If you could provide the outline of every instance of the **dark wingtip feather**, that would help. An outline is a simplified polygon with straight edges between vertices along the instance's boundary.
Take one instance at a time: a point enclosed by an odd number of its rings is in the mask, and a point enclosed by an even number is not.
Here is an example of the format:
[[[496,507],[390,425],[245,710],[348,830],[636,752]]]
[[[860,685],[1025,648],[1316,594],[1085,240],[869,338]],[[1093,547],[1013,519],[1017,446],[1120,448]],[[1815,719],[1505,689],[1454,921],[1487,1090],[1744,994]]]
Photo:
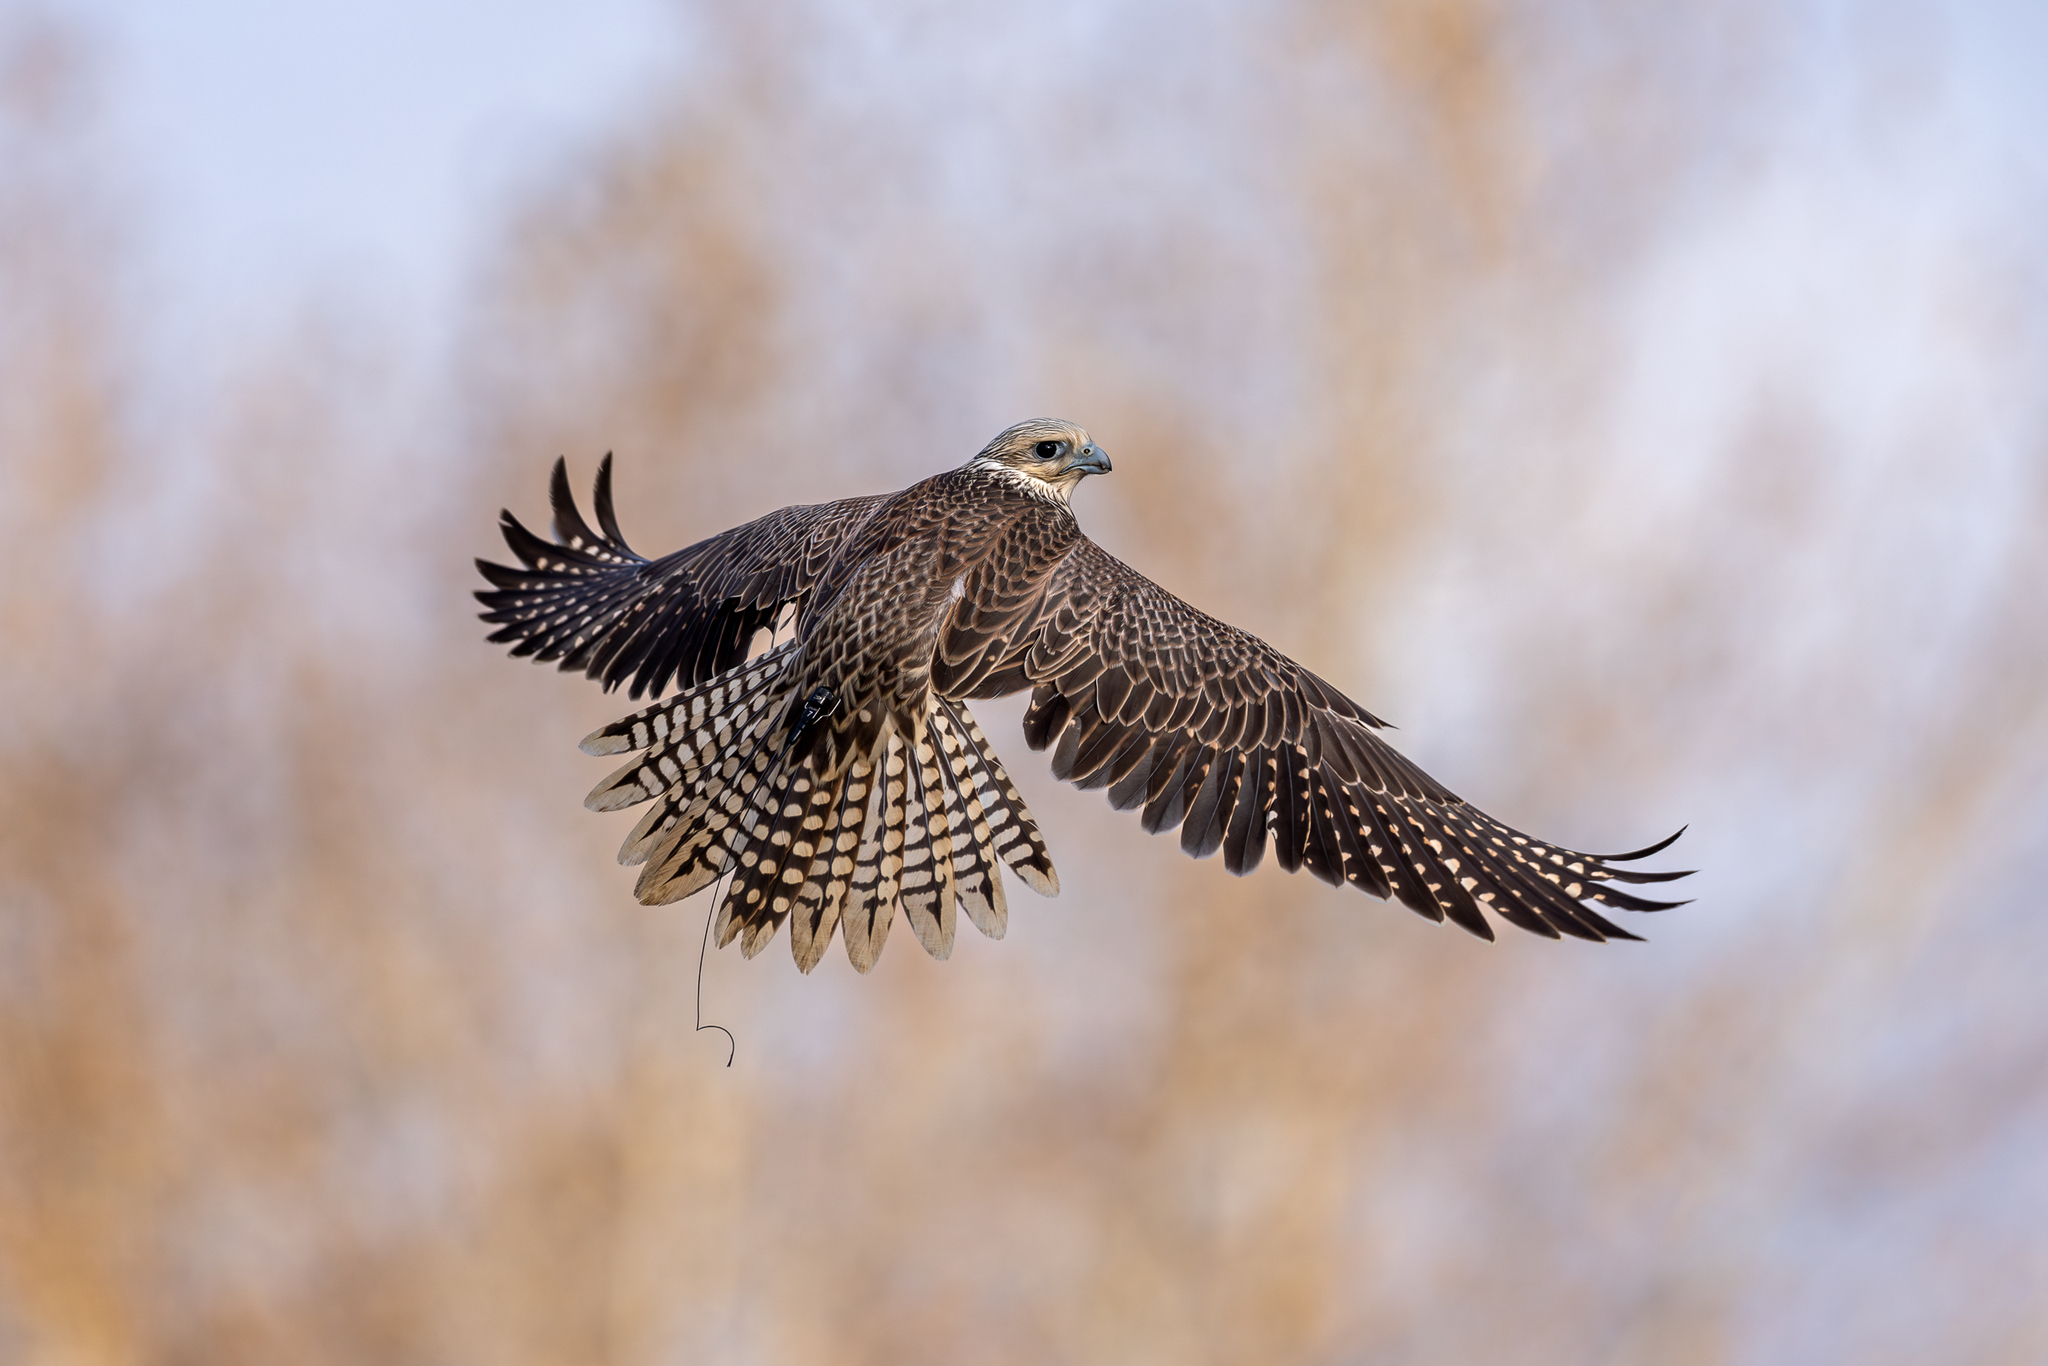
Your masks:
[[[1678,840],[1689,828],[1689,823],[1670,836],[1650,846],[1629,853],[1591,856],[1607,863],[1636,861],[1656,854],[1667,848]]]
[[[593,502],[601,530],[617,549],[626,550],[626,543],[618,524],[614,507],[612,485],[613,455],[608,451],[600,461],[594,487]]]
[[[1576,917],[1583,923],[1600,934],[1607,940],[1618,940],[1632,942],[1645,942],[1642,937],[1628,931],[1599,915],[1587,907],[1582,905],[1577,908]]]
[[[1603,870],[1609,879],[1636,885],[1669,882],[1691,876],[1698,870],[1684,870],[1668,872],[1652,873],[1634,870],[1609,868]]]
[[[575,512],[572,494],[569,485],[565,457],[558,457],[551,468],[549,479],[549,499],[551,508],[559,519],[562,510],[566,505],[570,510],[571,516],[580,522],[580,515]]]
[[[1533,934],[1553,940],[1562,938],[1560,929],[1530,909],[1516,905],[1495,903],[1491,907],[1492,911],[1505,921]]]
[[[1446,905],[1446,919],[1478,938],[1488,943],[1497,942],[1497,936],[1490,923],[1475,911],[1455,910]]]
[[[1618,891],[1610,887],[1602,886],[1599,891],[1591,894],[1590,898],[1604,905],[1632,911],[1649,912],[1673,909],[1692,903],[1692,899],[1661,901],[1642,898]]]
[[[576,505],[568,478],[565,459],[558,457],[551,472],[549,492],[556,540],[578,549],[587,549],[599,543],[599,539],[583,519]]]
[[[521,577],[520,572],[476,556],[474,563],[480,575],[497,587],[493,589],[473,590],[473,594],[481,601],[489,603],[491,599],[485,596],[513,586],[505,581],[509,579],[515,582]]]
[[[543,540],[530,531],[509,513],[501,517],[500,532],[516,556],[530,569],[539,570],[544,561],[552,562],[549,569],[541,572],[550,572],[570,564],[587,567],[602,566],[605,562],[582,550]]]

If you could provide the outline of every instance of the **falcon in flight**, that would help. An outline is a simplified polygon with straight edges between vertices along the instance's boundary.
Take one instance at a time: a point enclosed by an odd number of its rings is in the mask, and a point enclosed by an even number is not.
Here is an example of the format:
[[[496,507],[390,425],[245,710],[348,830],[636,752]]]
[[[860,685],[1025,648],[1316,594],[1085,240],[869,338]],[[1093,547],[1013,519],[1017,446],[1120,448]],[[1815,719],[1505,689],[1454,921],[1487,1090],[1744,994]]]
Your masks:
[[[1105,451],[1071,422],[1033,419],[1004,431],[965,464],[896,492],[783,509],[652,561],[629,549],[618,528],[607,456],[596,475],[594,532],[577,510],[562,461],[552,471],[553,543],[503,513],[500,527],[520,567],[478,561],[491,640],[642,697],[680,690],[585,737],[586,753],[634,755],[586,798],[594,811],[650,804],[621,846],[620,862],[642,865],[635,892],[643,904],[675,902],[725,879],[715,934],[753,957],[788,920],[796,964],[808,973],[838,930],[854,968],[871,970],[899,910],[932,956],[947,957],[961,911],[986,936],[1001,937],[1008,914],[999,864],[1043,896],[1059,884],[1039,828],[966,704],[1032,689],[1024,737],[1062,779],[1106,794],[1152,833],[1179,828],[1182,849],[1245,875],[1271,850],[1279,866],[1363,890],[1492,940],[1487,912],[1540,936],[1635,939],[1592,906],[1645,912],[1683,903],[1646,900],[1618,888],[1685,876],[1620,868],[1672,843],[1606,857],[1575,852],[1516,832],[1454,795],[1384,742],[1379,719],[1262,640],[1198,611],[1106,553],[1081,533],[1068,500],[1083,478],[1111,470]],[[757,632],[775,639],[793,611],[793,639],[756,653]]]

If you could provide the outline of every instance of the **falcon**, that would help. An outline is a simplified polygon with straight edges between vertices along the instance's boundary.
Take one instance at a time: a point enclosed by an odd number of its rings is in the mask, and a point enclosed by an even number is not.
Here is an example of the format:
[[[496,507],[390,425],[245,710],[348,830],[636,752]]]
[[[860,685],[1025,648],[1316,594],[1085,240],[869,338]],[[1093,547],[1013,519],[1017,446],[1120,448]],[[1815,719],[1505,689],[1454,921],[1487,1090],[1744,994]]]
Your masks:
[[[585,805],[600,812],[648,804],[619,851],[643,904],[671,903],[723,882],[712,931],[751,959],[787,920],[796,964],[809,973],[838,933],[854,969],[870,971],[899,912],[934,958],[949,956],[960,914],[993,939],[1007,926],[1002,866],[1040,895],[1056,895],[1059,881],[1040,829],[967,704],[1031,689],[1023,735],[1062,781],[1099,790],[1153,834],[1178,828],[1183,850],[1244,876],[1270,851],[1280,867],[1387,898],[1491,940],[1489,915],[1549,938],[1636,939],[1593,907],[1649,912],[1684,903],[1648,900],[1618,887],[1685,877],[1619,867],[1659,852],[1679,836],[1624,855],[1585,855],[1517,832],[1457,797],[1384,742],[1380,719],[1260,639],[1195,609],[1105,552],[1081,533],[1069,501],[1082,479],[1111,471],[1109,456],[1078,425],[1044,418],[1009,427],[965,464],[893,493],[785,508],[652,561],[629,549],[615,517],[608,455],[595,476],[596,531],[579,514],[562,460],[551,476],[552,543],[503,512],[500,526],[518,567],[478,560],[489,640],[656,702],[585,737],[586,753],[634,756],[594,788]]]

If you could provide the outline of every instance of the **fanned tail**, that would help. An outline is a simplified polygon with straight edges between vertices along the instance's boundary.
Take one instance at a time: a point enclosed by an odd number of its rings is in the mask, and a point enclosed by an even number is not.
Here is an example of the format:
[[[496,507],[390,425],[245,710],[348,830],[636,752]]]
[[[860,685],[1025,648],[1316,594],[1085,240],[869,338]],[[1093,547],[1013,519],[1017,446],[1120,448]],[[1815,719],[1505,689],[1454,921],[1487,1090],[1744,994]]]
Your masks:
[[[959,909],[986,936],[1000,939],[1007,925],[1007,902],[998,868],[1006,862],[1031,889],[1048,896],[1058,894],[1057,875],[1033,817],[965,705],[935,698],[921,737],[908,738],[892,726],[884,744],[841,911],[841,926],[850,961],[863,974],[874,966],[898,905],[929,953],[940,959],[950,955]]]
[[[935,959],[950,955],[960,911],[989,938],[1004,934],[1008,908],[998,866],[1006,863],[1036,892],[1057,894],[1057,878],[1034,820],[965,706],[939,698],[908,726],[899,717],[885,721],[871,748],[834,763],[835,746],[817,743],[817,724],[794,696],[793,645],[786,645],[717,678],[595,731],[582,745],[593,754],[642,751],[593,789],[585,805],[601,811],[652,802],[620,847],[620,862],[644,865],[635,894],[648,905],[680,901],[728,876],[712,930],[720,947],[739,939],[744,956],[753,957],[788,919],[792,952],[801,971],[816,967],[837,931],[856,970],[872,970],[899,909]]]

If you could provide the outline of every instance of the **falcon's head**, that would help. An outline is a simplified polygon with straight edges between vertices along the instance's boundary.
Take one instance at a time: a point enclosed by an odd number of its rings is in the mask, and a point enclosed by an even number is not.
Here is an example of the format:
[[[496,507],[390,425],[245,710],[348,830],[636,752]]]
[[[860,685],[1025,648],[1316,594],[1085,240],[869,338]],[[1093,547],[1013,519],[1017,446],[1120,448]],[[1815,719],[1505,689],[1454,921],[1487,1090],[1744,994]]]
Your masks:
[[[1106,454],[1078,425],[1058,419],[1031,419],[1000,432],[969,464],[1022,480],[1063,501],[1086,475],[1108,473],[1112,466]]]

